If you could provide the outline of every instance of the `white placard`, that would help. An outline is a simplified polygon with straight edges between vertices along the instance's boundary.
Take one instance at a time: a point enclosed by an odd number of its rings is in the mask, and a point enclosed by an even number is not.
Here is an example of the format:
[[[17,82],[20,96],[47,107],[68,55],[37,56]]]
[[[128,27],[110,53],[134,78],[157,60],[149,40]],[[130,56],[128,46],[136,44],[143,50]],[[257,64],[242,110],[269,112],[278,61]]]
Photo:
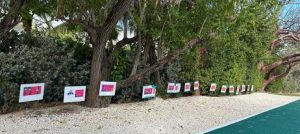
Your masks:
[[[195,81],[194,84],[194,90],[199,90],[199,81]]]
[[[227,87],[226,85],[223,85],[221,89],[221,93],[224,93],[222,94],[226,93]]]
[[[251,92],[250,89],[250,85],[247,86],[247,91],[250,92]]]
[[[156,89],[151,85],[146,85],[148,86],[143,86],[143,90],[142,97],[143,99],[148,98],[155,97],[156,91]]]
[[[175,85],[175,89],[174,93],[179,93],[181,88],[181,84],[180,83],[176,83]]]
[[[234,87],[235,86],[231,85],[229,87],[229,93],[233,94],[234,92]]]
[[[241,93],[245,92],[247,90],[245,88],[247,87],[244,85],[242,85],[242,88]]]
[[[174,93],[175,91],[175,83],[169,83],[168,82],[167,93]]]
[[[185,83],[184,90],[184,92],[189,92],[191,87],[191,83]]]
[[[65,86],[64,93],[64,103],[71,102],[78,102],[85,101],[86,90],[86,86],[67,86],[66,88]]]
[[[213,92],[215,92],[216,88],[216,84],[214,83],[212,83],[210,87],[210,91]]]
[[[116,87],[116,82],[101,81],[100,86],[99,92],[99,96],[113,96],[115,95]]]
[[[42,100],[43,98],[44,92],[44,88],[45,84],[43,83],[35,83],[33,84],[21,84],[20,89],[19,103],[24,102],[39,100]]]
[[[237,85],[236,91],[236,95],[238,95],[240,91],[240,85]]]

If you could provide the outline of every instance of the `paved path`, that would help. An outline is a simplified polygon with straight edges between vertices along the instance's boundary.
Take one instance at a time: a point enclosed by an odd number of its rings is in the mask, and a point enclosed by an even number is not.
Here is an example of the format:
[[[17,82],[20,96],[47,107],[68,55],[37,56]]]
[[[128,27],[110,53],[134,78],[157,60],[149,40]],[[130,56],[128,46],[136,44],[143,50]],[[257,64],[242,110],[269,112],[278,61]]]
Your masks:
[[[207,133],[211,134],[232,134],[236,133],[245,134],[294,134],[300,134],[300,100],[296,101],[288,104],[263,113],[257,115],[249,118],[232,124],[209,132]]]

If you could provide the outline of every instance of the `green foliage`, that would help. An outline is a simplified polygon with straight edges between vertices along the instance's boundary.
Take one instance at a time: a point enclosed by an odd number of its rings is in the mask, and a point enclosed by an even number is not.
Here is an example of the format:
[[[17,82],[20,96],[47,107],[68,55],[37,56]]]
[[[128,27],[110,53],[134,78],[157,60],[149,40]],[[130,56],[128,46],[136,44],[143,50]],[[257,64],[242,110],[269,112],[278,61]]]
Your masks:
[[[188,50],[182,54],[164,70],[160,74],[166,87],[166,82],[180,82],[183,88],[184,82],[192,82],[199,80],[201,88],[208,90],[210,83],[216,83],[219,88],[223,85],[254,85],[258,90],[262,85],[264,78],[257,68],[259,62],[269,63],[279,58],[275,55],[267,56],[268,47],[273,38],[280,6],[279,1],[244,0],[240,1],[200,0],[195,1],[183,0],[178,5],[168,1],[153,2],[144,0],[147,4],[145,11],[144,22],[141,22],[140,9],[139,5],[145,5],[136,0],[129,16],[129,29],[140,30],[143,49],[147,48],[145,42],[149,39],[153,41],[154,51],[158,55],[158,48],[161,48],[161,57],[165,56],[181,48],[189,41],[200,36],[205,42]],[[54,1],[44,1],[32,0],[22,13],[22,19],[32,19],[33,14],[45,19],[49,18],[66,19],[74,20],[69,24],[62,24],[41,34],[49,37],[30,35],[20,35],[13,33],[6,46],[1,45],[0,51],[6,53],[0,53],[0,88],[4,89],[0,91],[0,106],[7,107],[17,102],[18,86],[22,83],[46,82],[46,89],[45,101],[55,101],[62,100],[63,87],[67,85],[88,85],[89,71],[90,67],[89,62],[92,56],[92,49],[89,42],[91,38],[84,32],[87,28],[96,29],[101,27],[117,1],[101,0],[75,1],[62,0]],[[118,81],[128,78],[130,73],[137,46],[134,44],[125,46],[117,52],[112,53],[114,62],[109,80]],[[112,99],[130,101],[135,97],[140,97],[140,90],[142,85],[155,83],[153,77],[143,81],[138,81],[137,85],[117,91],[117,96]],[[105,51],[107,55],[111,54],[114,42],[123,27],[119,26],[111,34]],[[142,51],[140,62],[143,64],[139,66],[138,71],[149,66],[148,60],[143,63],[146,52]],[[282,82],[279,81],[268,87],[273,90],[282,89]],[[159,87],[157,95],[166,95],[165,87]],[[1,12],[0,18],[6,15]],[[95,38],[96,42],[102,37]]]
[[[203,47],[207,49],[207,53],[203,57],[204,61],[201,70],[201,77],[204,83],[211,82],[217,83],[218,85],[229,84],[237,85],[246,84],[255,85],[256,89],[262,86],[263,77],[258,70],[257,67],[258,62],[266,57],[269,44],[274,36],[274,29],[273,27],[276,23],[276,11],[278,11],[277,7],[275,6],[271,9],[266,5],[277,5],[272,2],[262,2],[252,1],[254,2],[240,3],[230,2],[225,4],[221,2],[212,6],[218,6],[218,8],[215,12],[210,12],[216,17],[210,18],[209,22],[217,22],[212,24],[212,32],[206,37],[207,42]],[[232,7],[241,6],[240,9],[229,8]],[[274,12],[271,15],[270,12]]]
[[[0,76],[0,113],[6,113],[17,110],[18,107],[15,105],[18,104],[19,94],[18,96],[19,91],[15,88],[19,86],[15,83],[10,82],[5,80],[5,79]]]
[[[87,85],[88,81],[90,64],[88,63],[83,63],[79,64],[74,58],[74,50],[68,45],[62,44],[50,38],[42,37],[31,37],[29,42],[25,37],[20,43],[19,47],[12,51],[8,53],[0,53],[0,64],[1,92],[0,99],[2,103],[0,107],[5,107],[8,105],[15,105],[18,101],[19,85],[25,83],[30,83],[45,82],[46,86],[45,89],[44,101],[48,102],[53,101],[61,101],[63,98],[63,90],[65,86],[72,85]]]
[[[187,1],[179,6],[171,6],[169,15],[172,19],[176,19],[176,22],[169,23],[169,21],[166,21],[166,29],[162,37],[169,49],[173,50],[181,46],[185,40],[199,35],[206,41],[200,48],[197,54],[193,50],[182,55],[171,64],[167,69],[167,74],[169,81],[182,82],[199,80],[201,87],[208,91],[210,83],[217,83],[218,87],[222,85],[238,85],[247,84],[254,85],[255,89],[259,89],[262,85],[264,77],[257,68],[259,62],[264,61],[269,62],[269,58],[275,60],[279,57],[268,57],[267,53],[269,44],[274,38],[274,26],[277,22],[277,15],[281,5],[275,1],[233,1],[229,2],[221,1],[197,1],[192,10],[187,10],[190,6]],[[205,33],[200,35],[200,30]],[[206,18],[206,23],[202,24]]]
[[[279,79],[273,82],[267,87],[267,91],[274,93],[278,93],[282,91],[284,91],[285,87],[285,86],[282,79]]]
[[[130,58],[132,54],[132,51],[126,50],[122,50],[113,56],[116,56],[114,57],[115,59],[115,63],[112,69],[111,76],[110,75],[110,80],[115,81],[119,81],[124,79],[130,75],[130,73],[129,75],[131,67],[130,62]]]
[[[254,68],[253,68],[249,70],[248,75],[249,73],[248,78],[248,82],[247,80],[246,84],[254,85],[256,87],[253,89],[258,90],[262,87],[262,85],[264,80],[264,76],[262,75],[258,69]]]

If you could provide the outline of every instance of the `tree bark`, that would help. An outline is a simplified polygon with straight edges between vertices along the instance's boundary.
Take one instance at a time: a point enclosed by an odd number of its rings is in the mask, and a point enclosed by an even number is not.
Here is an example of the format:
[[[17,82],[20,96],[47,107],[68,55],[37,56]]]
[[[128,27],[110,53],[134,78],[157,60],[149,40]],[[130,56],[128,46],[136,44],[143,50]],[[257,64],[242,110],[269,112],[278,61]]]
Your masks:
[[[158,60],[158,58],[156,54],[156,50],[155,52],[156,49],[155,44],[153,40],[154,39],[149,37],[148,41],[147,41],[149,44],[149,51],[148,53],[149,57],[148,55],[150,65],[151,65],[155,64]],[[158,69],[155,73],[154,71],[154,75],[153,75],[155,82],[160,89],[162,86],[161,80],[160,77],[160,73]]]
[[[275,81],[276,80],[284,77],[288,75],[292,68],[295,64],[289,64],[284,72],[280,74],[276,75],[273,74],[273,70],[274,71],[273,69],[271,73],[270,71],[270,77],[269,75],[268,79],[263,82],[263,85],[260,90],[262,92],[264,92],[268,85],[272,83],[271,82]]]
[[[92,60],[91,65],[90,85],[88,88],[86,99],[86,106],[93,107],[103,107],[107,105],[108,104],[105,104],[103,105],[98,96],[99,96],[99,88],[100,82],[101,76],[100,78],[102,60],[105,49],[105,45],[102,45],[100,42],[98,45],[94,45],[93,52]]]

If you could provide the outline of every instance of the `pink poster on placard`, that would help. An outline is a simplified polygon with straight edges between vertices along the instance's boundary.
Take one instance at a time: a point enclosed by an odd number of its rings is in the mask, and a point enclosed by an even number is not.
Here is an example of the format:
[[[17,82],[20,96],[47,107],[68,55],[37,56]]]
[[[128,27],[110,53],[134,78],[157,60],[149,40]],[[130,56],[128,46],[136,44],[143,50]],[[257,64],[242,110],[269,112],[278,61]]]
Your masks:
[[[23,97],[24,96],[34,95],[41,94],[41,86],[35,86],[31,87],[24,87],[23,93]]]
[[[144,93],[145,95],[150,94],[154,93],[153,92],[153,89],[151,88],[146,88],[145,90],[144,88]]]
[[[189,83],[185,83],[184,90],[184,92],[189,92],[190,90],[191,84]]]
[[[175,93],[179,93],[181,88],[181,84],[180,83],[176,83],[175,88],[174,94]]]
[[[212,83],[210,87],[210,91],[213,92],[215,92],[216,88],[216,84],[214,83]]]
[[[226,85],[223,85],[221,89],[221,93],[226,93],[227,87]]]
[[[32,84],[21,84],[20,91],[19,102],[25,102],[37,100],[41,100],[43,99],[44,89],[44,85],[46,84],[42,83],[36,83]]]
[[[172,83],[168,83],[167,93],[178,93],[180,88],[178,84]]]
[[[144,99],[147,98],[155,97],[156,91],[155,87],[151,85],[147,85],[149,86],[143,86],[142,98]]]
[[[102,91],[105,92],[110,92],[114,90],[114,85],[102,85]]]
[[[99,92],[99,96],[113,96],[115,95],[116,87],[116,82],[101,81],[100,86]]]
[[[175,90],[175,84],[173,83],[169,83],[168,86],[168,90]]]
[[[234,86],[232,85],[230,86],[229,87],[229,91],[230,93],[234,93]]]
[[[84,95],[84,89],[79,89],[75,90],[75,97],[83,97]]]
[[[194,90],[199,90],[199,82],[197,81],[195,82],[194,83]]]
[[[174,92],[176,89],[175,83],[168,83],[167,92],[168,93],[174,93]]]

